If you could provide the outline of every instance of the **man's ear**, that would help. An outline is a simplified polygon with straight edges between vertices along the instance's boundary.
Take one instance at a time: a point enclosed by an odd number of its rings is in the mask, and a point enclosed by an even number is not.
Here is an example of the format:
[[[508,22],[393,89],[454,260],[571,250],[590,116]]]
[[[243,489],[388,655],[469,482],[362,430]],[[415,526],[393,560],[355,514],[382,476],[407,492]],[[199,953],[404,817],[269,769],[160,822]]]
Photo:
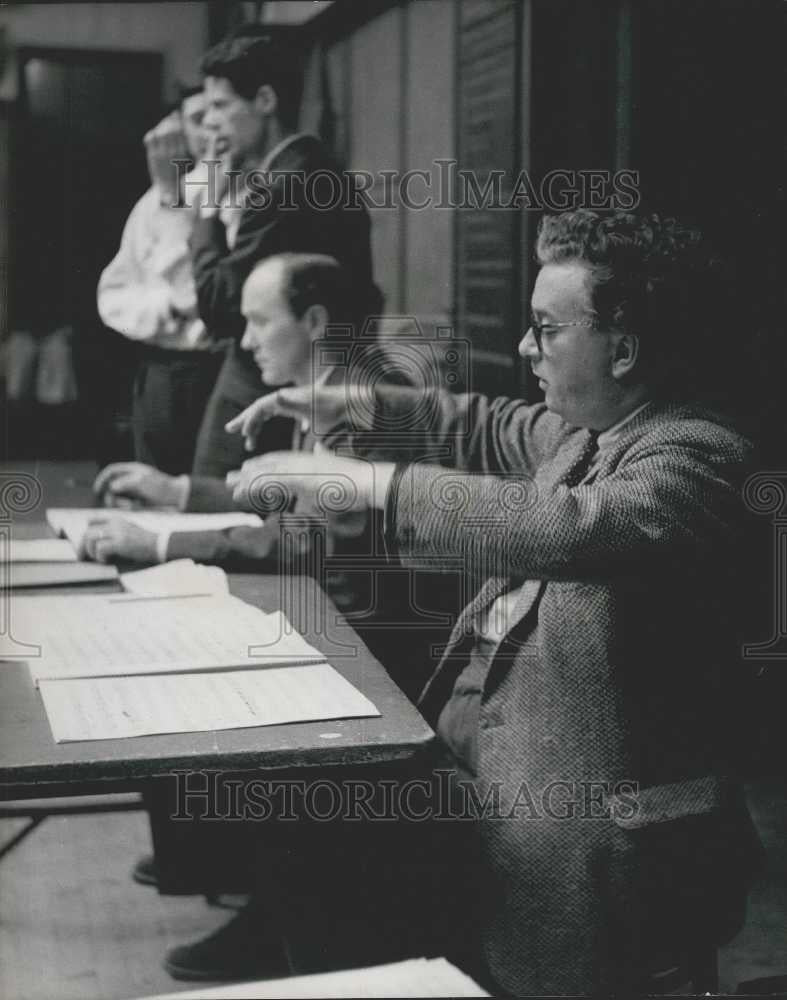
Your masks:
[[[269,84],[263,84],[258,89],[254,101],[256,109],[259,113],[270,115],[276,114],[278,110],[278,99],[275,91]]]
[[[305,324],[311,340],[314,341],[322,337],[329,322],[329,316],[328,311],[324,305],[316,303],[308,306],[303,315],[302,320]]]
[[[631,334],[620,334],[615,345],[612,361],[612,375],[617,379],[622,379],[629,375],[635,367],[639,352],[639,338]]]

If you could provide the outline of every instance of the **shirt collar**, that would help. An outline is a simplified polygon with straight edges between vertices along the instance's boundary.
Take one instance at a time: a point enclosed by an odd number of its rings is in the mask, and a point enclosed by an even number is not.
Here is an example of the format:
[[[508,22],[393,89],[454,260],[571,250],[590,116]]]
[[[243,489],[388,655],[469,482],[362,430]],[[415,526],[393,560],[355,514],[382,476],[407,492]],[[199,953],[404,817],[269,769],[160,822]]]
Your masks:
[[[625,426],[638,414],[650,405],[650,400],[646,400],[616,423],[598,435],[597,444],[599,450],[603,450],[613,444],[620,436]]]
[[[343,371],[335,366],[324,368],[320,373],[318,377],[314,379],[312,385],[317,387],[331,384],[339,374]],[[306,433],[310,430],[311,424],[308,418],[303,418],[300,422],[300,428],[303,433]]]

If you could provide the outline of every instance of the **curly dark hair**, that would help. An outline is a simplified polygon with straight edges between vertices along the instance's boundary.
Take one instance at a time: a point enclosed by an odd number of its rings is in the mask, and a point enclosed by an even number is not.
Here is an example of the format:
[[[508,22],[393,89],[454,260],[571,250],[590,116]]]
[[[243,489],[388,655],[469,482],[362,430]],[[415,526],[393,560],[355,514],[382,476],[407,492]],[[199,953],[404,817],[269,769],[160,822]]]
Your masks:
[[[634,375],[663,396],[697,395],[708,350],[719,351],[723,338],[717,335],[727,326],[725,302],[730,292],[728,271],[698,229],[656,214],[603,213],[582,209],[542,218],[536,242],[536,259],[541,265],[577,262],[586,267],[594,317],[599,327],[621,330],[639,337],[639,353]]]

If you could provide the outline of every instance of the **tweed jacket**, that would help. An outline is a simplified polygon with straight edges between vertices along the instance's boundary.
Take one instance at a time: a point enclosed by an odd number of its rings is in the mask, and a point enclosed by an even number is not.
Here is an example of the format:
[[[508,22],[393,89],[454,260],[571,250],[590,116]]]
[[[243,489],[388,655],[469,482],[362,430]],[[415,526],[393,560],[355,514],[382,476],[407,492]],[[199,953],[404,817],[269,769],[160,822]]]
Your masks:
[[[630,421],[588,474],[594,442],[589,431],[570,426],[542,406],[472,395],[436,395],[430,425],[417,431],[453,469],[417,464],[396,469],[386,504],[386,541],[405,563],[457,556],[488,580],[460,617],[443,658],[422,695],[422,712],[434,724],[468,658],[475,616],[511,586],[536,580],[492,662],[483,692],[478,735],[480,796],[492,795],[493,811],[479,822],[486,862],[485,957],[496,983],[515,996],[636,990],[650,967],[670,963],[687,940],[728,938],[738,929],[755,847],[751,826],[733,781],[725,741],[731,726],[726,692],[736,670],[734,573],[736,545],[744,511],[739,490],[752,452],[747,441],[709,414],[685,406],[650,404]],[[386,420],[413,409],[407,393],[378,391],[378,411]],[[596,788],[599,802],[588,804],[589,788]]]

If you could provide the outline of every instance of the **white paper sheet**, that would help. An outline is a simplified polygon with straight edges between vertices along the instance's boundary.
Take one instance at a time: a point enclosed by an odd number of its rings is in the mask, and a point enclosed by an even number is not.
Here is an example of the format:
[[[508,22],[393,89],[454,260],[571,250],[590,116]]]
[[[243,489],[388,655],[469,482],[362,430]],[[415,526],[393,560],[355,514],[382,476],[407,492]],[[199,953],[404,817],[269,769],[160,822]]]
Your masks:
[[[469,977],[443,958],[429,959],[419,958],[363,969],[346,970],[284,979],[240,983],[209,989],[202,988],[147,998],[147,1000],[245,1000],[280,998],[287,1000],[359,998],[463,997],[486,997],[491,996]]]
[[[38,644],[42,655],[28,658],[31,675],[36,682],[43,678],[103,676],[249,668],[262,665],[325,661],[325,656],[297,633],[280,610],[269,615],[230,595],[158,597],[142,597],[122,594],[102,596],[88,595],[15,597],[11,610],[12,635],[17,642]],[[5,649],[12,654],[7,637],[0,634],[0,659]]]
[[[228,580],[225,572],[219,567],[199,564],[190,559],[181,559],[144,569],[122,574],[120,580],[125,591],[138,595],[163,595],[167,596],[195,594],[229,594]]]
[[[16,540],[11,539],[9,550],[9,561],[13,563],[20,562],[75,562],[78,557],[72,544],[66,539],[50,539]]]
[[[132,522],[138,526],[157,534],[161,532],[217,530],[238,526],[258,526],[263,522],[257,515],[238,512],[200,514],[196,513],[181,513],[169,510],[133,510],[109,508],[51,508],[46,511],[47,522],[55,532],[66,537],[78,552],[82,552],[82,539],[91,519],[102,517],[118,517]]]
[[[40,688],[55,742],[110,739],[159,734],[222,730],[308,721],[376,716],[381,715],[373,704],[329,665],[324,664],[209,673],[105,678],[41,680]]]

